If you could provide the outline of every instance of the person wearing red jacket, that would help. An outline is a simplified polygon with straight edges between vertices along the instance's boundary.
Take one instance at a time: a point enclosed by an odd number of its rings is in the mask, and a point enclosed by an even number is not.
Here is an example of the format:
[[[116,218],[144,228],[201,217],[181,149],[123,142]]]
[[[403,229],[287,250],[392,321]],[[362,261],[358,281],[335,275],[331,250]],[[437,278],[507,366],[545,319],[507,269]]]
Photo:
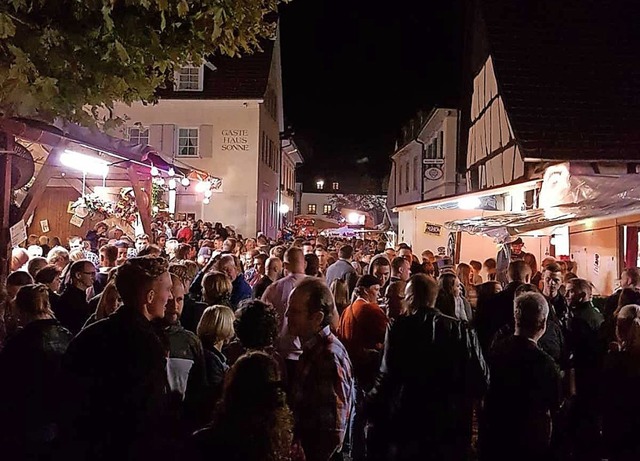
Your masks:
[[[372,388],[379,368],[388,322],[388,318],[377,302],[380,292],[380,280],[375,276],[368,274],[361,277],[356,284],[354,292],[355,301],[342,312],[338,335],[348,352],[352,362],[356,391],[355,408],[351,428],[351,455],[354,461],[366,459],[365,427],[367,422],[363,412],[364,395]]]

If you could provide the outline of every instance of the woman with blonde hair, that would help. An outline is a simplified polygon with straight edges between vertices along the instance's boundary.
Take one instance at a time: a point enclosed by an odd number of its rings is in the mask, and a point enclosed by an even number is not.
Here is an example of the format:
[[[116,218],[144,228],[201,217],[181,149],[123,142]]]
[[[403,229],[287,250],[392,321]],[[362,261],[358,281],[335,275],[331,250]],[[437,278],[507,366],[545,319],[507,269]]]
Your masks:
[[[31,284],[20,287],[15,300],[15,307],[23,328],[8,340],[0,356],[0,375],[12,378],[0,380],[0,427],[4,428],[0,435],[0,439],[6,459],[40,459],[50,453],[52,440],[56,437],[56,423],[61,409],[59,396],[63,394],[62,357],[72,339],[72,334],[55,319],[50,307],[48,287],[43,284]]]
[[[202,343],[204,351],[205,365],[205,369],[209,390],[204,394],[211,397],[209,404],[215,404],[218,398],[221,394],[224,377],[228,368],[226,356],[222,353],[222,347],[234,337],[234,326],[235,316],[233,311],[228,306],[220,305],[215,305],[206,308],[198,324],[196,332]]]
[[[99,296],[99,299],[97,307],[95,311],[87,320],[83,328],[83,329],[94,323],[107,317],[116,311],[122,303],[114,281],[116,280],[112,279],[105,287],[103,291]]]
[[[603,374],[603,387],[601,395],[605,396],[602,405],[602,428],[604,444],[606,452],[604,457],[612,461],[628,461],[640,459],[640,440],[637,436],[640,431],[640,400],[636,397],[640,384],[640,305],[631,304],[621,307],[616,316],[616,327],[617,347],[612,347],[605,359]]]

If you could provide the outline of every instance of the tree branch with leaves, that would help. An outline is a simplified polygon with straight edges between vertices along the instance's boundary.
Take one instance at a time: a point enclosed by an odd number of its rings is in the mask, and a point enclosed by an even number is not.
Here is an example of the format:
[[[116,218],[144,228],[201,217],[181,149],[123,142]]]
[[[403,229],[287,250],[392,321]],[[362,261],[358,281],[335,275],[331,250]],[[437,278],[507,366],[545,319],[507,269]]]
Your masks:
[[[172,79],[174,69],[189,64],[197,65],[212,54],[239,56],[260,50],[260,39],[273,37],[276,26],[273,17],[281,0],[5,0],[0,3],[0,116],[33,118],[48,121],[59,117],[86,125],[115,122],[110,116],[114,101],[152,103],[157,100],[156,91]]]

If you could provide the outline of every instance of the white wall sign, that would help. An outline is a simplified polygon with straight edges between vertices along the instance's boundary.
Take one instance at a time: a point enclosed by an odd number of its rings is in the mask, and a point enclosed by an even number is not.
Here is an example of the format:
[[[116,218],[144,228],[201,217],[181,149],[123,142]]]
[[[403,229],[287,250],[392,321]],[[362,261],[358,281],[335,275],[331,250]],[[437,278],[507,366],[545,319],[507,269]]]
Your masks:
[[[74,214],[71,218],[70,221],[71,224],[77,227],[82,227],[84,220],[84,219]]]
[[[46,233],[50,231],[48,220],[45,219],[40,221],[40,226],[43,233]]]
[[[27,233],[26,226],[24,220],[20,220],[20,221],[10,228],[10,233],[11,243],[12,247],[17,247],[23,242],[27,240]]]

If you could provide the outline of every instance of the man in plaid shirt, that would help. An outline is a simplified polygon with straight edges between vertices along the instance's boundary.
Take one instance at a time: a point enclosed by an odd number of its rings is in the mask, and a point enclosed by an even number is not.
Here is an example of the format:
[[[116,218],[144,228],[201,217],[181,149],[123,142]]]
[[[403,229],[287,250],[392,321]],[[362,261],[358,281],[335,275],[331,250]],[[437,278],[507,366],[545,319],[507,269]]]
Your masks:
[[[303,345],[303,352],[299,362],[292,398],[296,423],[295,434],[303,448],[308,461],[328,461],[341,449],[351,414],[354,395],[354,385],[351,362],[343,345],[330,330],[331,316],[335,310],[333,298],[329,289],[319,278],[309,278],[301,281],[292,292],[289,299],[289,306],[286,314],[291,334],[299,337]]]

